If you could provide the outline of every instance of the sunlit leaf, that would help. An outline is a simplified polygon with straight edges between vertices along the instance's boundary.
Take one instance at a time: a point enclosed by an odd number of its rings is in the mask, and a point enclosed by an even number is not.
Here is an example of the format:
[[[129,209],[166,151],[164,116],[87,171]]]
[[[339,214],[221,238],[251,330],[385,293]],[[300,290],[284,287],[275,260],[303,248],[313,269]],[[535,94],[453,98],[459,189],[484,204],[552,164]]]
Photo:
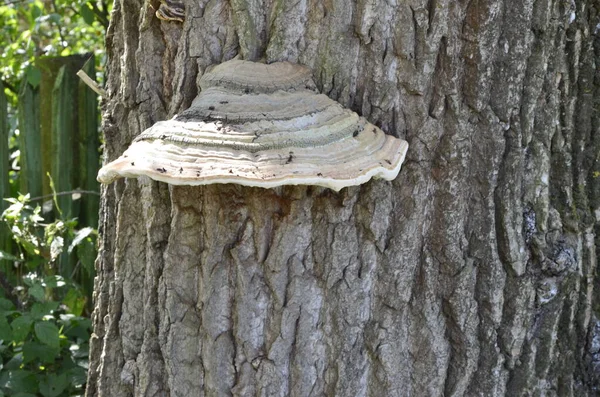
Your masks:
[[[72,253],[73,249],[78,245],[87,237],[96,232],[95,231],[94,229],[90,227],[86,227],[82,229],[77,231],[74,237],[72,242],[69,247],[68,250],[69,253]]]
[[[55,260],[63,251],[64,244],[64,240],[61,236],[57,236],[52,240],[50,248],[51,260]]]
[[[13,255],[3,251],[0,251],[0,260],[16,261],[20,261],[20,259]]]
[[[67,293],[64,299],[63,298],[63,303],[68,307],[73,314],[77,316],[81,315],[85,307],[86,299],[83,295],[74,288],[71,288]]]

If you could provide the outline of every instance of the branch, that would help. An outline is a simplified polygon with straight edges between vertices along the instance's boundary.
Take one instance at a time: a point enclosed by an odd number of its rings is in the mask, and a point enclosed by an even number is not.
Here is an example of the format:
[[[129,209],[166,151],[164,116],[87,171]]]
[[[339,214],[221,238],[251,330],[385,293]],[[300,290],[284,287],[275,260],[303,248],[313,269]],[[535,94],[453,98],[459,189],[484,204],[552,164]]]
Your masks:
[[[61,45],[64,49],[64,44],[67,43],[68,43],[65,39],[63,34],[62,27],[58,24],[53,22],[53,23],[58,30],[59,35],[61,39]],[[52,0],[51,2],[55,13],[60,15],[57,5],[55,0]]]
[[[63,196],[75,194],[90,194],[100,196],[100,193],[95,191],[83,190],[72,190],[74,191],[57,192],[59,193],[45,195],[32,198],[29,199],[29,201],[37,201],[42,200],[56,196]]]
[[[2,83],[4,87],[9,89],[12,92],[17,95],[18,95],[18,92],[15,87],[8,82],[4,80]]]
[[[93,13],[95,14],[98,20],[104,28],[106,30],[108,27],[109,23],[108,16],[106,10],[107,9],[102,10],[98,8],[97,4],[94,2],[88,2],[88,3],[92,8]]]

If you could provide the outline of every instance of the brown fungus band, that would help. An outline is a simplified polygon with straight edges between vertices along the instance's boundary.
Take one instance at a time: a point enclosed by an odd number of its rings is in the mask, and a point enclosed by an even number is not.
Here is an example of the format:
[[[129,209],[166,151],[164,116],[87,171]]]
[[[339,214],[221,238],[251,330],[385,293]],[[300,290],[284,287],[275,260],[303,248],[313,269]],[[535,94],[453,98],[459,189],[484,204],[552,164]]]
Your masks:
[[[216,66],[200,79],[201,92],[189,108],[171,120],[158,122],[140,134],[120,158],[104,166],[99,172],[98,181],[109,184],[117,178],[146,176],[159,181],[179,185],[198,185],[218,183],[231,183],[268,188],[284,185],[318,185],[336,190],[364,183],[374,177],[392,181],[399,172],[408,147],[407,142],[388,135],[355,113],[316,91],[310,70],[303,66],[286,62],[267,64],[233,60]]]

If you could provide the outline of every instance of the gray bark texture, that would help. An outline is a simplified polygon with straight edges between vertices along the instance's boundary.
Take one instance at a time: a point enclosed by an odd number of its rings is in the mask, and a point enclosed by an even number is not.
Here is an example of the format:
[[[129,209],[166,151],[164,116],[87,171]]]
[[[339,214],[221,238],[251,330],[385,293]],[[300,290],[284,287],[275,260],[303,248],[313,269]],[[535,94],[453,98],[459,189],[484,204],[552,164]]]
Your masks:
[[[122,180],[103,188],[100,228],[101,238],[87,396],[593,396],[600,391],[600,296],[596,271],[600,224],[600,2],[596,0],[187,0],[184,24],[160,21],[153,15],[159,1],[117,0],[107,38],[109,75],[103,117],[106,159],[116,159],[140,131],[187,108],[198,92],[197,81],[209,65],[238,57],[253,60],[300,62],[312,68],[318,89],[411,145],[404,166],[395,182],[375,181],[340,191],[304,186],[265,189],[226,185],[175,187],[145,179]]]

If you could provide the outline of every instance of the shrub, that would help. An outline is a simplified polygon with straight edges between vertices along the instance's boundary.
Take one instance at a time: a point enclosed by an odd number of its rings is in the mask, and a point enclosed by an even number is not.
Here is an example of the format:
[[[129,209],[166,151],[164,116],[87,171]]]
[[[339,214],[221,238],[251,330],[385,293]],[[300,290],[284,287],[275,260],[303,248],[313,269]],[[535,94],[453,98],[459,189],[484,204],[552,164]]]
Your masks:
[[[91,330],[91,320],[82,316],[86,310],[87,296],[74,281],[76,272],[93,272],[96,231],[90,228],[76,230],[77,220],[58,220],[44,224],[40,206],[32,206],[28,196],[21,196],[7,200],[12,204],[2,213],[2,220],[8,224],[19,252],[17,256],[0,251],[0,259],[7,263],[0,273],[0,282],[3,288],[0,297],[0,396],[26,397],[31,396],[57,397],[83,394],[87,373],[88,342]],[[77,259],[77,264],[70,275],[60,274],[59,261],[70,255]]]

